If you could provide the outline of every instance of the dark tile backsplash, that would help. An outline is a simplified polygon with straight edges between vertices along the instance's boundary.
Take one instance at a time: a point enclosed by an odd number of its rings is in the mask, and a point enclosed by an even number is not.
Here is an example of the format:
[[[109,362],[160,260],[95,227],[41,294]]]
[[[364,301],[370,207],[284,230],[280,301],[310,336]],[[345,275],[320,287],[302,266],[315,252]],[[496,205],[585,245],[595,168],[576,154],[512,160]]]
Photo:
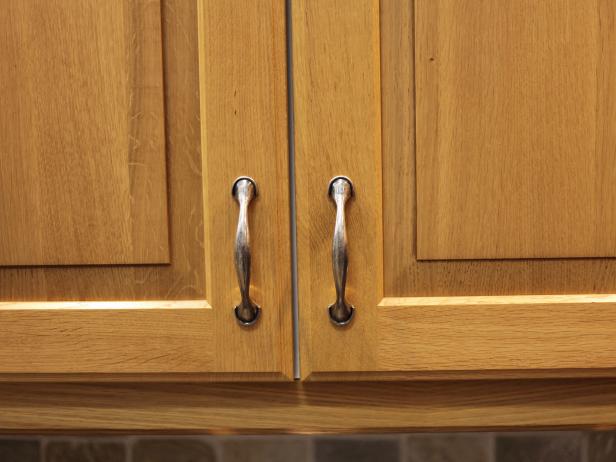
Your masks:
[[[277,437],[253,437],[251,438],[241,438],[227,439],[220,443],[221,451],[221,461],[232,462],[260,462],[264,461],[273,462],[312,462],[310,441],[305,438]]]
[[[311,436],[251,436],[155,437],[150,436],[110,437],[106,438],[61,436],[43,437],[0,437],[0,462],[348,462],[600,462],[616,462],[616,432],[514,432],[510,433],[439,433],[372,435]]]
[[[490,435],[475,433],[474,434],[464,433],[460,434],[425,434],[411,435],[405,439],[406,451],[406,456],[404,462],[456,462],[460,461],[469,462],[493,462],[493,440]]]
[[[519,434],[497,435],[495,439],[495,457],[498,462],[548,462],[581,461],[584,456],[583,451],[584,447],[582,434],[574,432],[565,432],[561,433],[529,434]]]
[[[0,439],[0,462],[40,462],[41,458],[40,441],[27,439],[12,440]]]
[[[45,461],[52,462],[125,462],[127,455],[126,443],[119,441],[83,440],[63,441],[50,441],[45,447]]]
[[[616,461],[616,432],[596,432],[588,435],[587,443],[588,445],[588,461],[597,462],[612,462]]]
[[[316,462],[400,462],[400,449],[401,443],[399,438],[384,437],[380,438],[376,437],[354,438],[336,438],[328,437],[314,439],[314,456],[313,460]]]
[[[148,439],[136,441],[132,446],[132,462],[216,462],[218,459],[213,445],[208,441],[196,439],[180,439],[173,438],[169,439]]]

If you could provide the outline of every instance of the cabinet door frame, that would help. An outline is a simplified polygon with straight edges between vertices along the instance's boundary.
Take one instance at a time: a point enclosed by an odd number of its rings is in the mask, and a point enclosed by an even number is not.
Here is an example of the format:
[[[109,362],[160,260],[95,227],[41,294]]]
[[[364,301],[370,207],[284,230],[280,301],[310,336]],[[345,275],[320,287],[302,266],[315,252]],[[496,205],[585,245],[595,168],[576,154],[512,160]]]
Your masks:
[[[396,286],[401,278],[411,281],[433,277],[445,283],[455,279],[445,262],[421,262],[423,266],[441,267],[441,274],[421,275],[417,267],[409,268],[407,255],[416,256],[414,233],[415,197],[415,161],[401,162],[415,152],[415,94],[414,4],[422,1],[364,0],[353,3],[299,0],[293,8],[296,173],[297,183],[299,290],[302,376],[307,379],[331,380],[350,379],[441,379],[455,378],[613,376],[616,371],[616,347],[609,334],[616,328],[616,298],[609,289],[605,295],[593,294],[589,276],[582,290],[573,294],[552,287],[543,292],[500,294],[491,292],[447,295],[445,285],[442,294],[396,294]],[[342,174],[353,180],[355,196],[346,207],[349,256],[348,298],[357,311],[349,326],[341,328],[331,325],[326,308],[336,299],[331,271],[331,244],[335,211],[326,193],[329,179]],[[557,288],[597,263],[547,261],[535,263],[527,277],[537,280],[545,273],[555,280],[563,264],[563,281],[551,283]],[[519,269],[507,262],[494,270],[491,277],[508,277],[501,267],[506,266],[511,274]]]
[[[167,144],[173,155],[182,156],[185,149],[199,150],[198,139],[201,134],[202,165],[193,165],[194,175],[202,176],[203,202],[203,223],[197,223],[193,229],[204,228],[202,243],[197,232],[193,242],[202,246],[205,270],[204,299],[147,300],[147,295],[126,300],[60,300],[12,301],[0,302],[0,381],[29,380],[241,380],[287,380],[293,378],[293,344],[288,177],[285,3],[273,0],[251,6],[239,1],[197,0],[162,0],[164,50],[174,54],[164,56]],[[258,324],[246,329],[239,325],[232,310],[240,299],[233,261],[233,249],[239,209],[230,191],[236,177],[249,175],[258,183],[259,196],[250,207],[252,266],[252,296],[263,307]]]

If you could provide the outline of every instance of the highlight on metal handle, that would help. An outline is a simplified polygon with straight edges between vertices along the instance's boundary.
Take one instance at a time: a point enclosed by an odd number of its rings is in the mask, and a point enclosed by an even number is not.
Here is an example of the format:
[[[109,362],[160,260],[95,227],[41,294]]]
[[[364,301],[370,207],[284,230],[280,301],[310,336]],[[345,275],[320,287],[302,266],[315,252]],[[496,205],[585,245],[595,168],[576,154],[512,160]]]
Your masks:
[[[257,189],[256,184],[252,178],[246,177],[240,177],[233,182],[232,193],[239,205],[239,215],[235,241],[235,249],[234,260],[241,296],[241,303],[234,308],[235,315],[239,323],[243,326],[250,326],[256,323],[259,317],[261,308],[251,300],[249,292],[250,288],[251,268],[250,237],[248,219],[248,208],[252,200],[257,194]]]
[[[336,326],[344,326],[350,323],[356,309],[346,301],[345,296],[348,263],[347,240],[345,217],[345,207],[346,203],[354,194],[352,181],[348,178],[343,176],[337,176],[330,181],[328,189],[329,196],[336,206],[336,218],[333,238],[332,259],[333,273],[336,291],[336,301],[328,308],[330,319]]]

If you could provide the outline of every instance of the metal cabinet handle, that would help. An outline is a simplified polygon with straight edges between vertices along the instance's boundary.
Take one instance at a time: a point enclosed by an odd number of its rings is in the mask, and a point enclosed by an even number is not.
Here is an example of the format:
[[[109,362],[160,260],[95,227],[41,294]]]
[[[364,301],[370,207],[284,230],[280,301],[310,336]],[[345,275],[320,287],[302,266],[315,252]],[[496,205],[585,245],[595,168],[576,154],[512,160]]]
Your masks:
[[[350,323],[353,317],[355,308],[345,300],[345,295],[348,263],[347,240],[345,217],[345,207],[346,203],[354,194],[352,182],[349,178],[342,176],[337,176],[330,181],[328,190],[330,198],[336,204],[336,218],[333,239],[332,257],[333,273],[336,291],[336,301],[328,308],[330,319],[336,326],[344,326]]]
[[[260,312],[260,307],[251,300],[249,292],[250,288],[251,268],[250,237],[248,219],[248,207],[253,198],[257,195],[257,189],[255,181],[248,177],[241,177],[235,180],[232,189],[232,194],[239,205],[239,215],[235,241],[235,249],[234,260],[241,296],[241,303],[234,308],[235,315],[239,323],[243,326],[249,326],[254,324],[258,320]]]

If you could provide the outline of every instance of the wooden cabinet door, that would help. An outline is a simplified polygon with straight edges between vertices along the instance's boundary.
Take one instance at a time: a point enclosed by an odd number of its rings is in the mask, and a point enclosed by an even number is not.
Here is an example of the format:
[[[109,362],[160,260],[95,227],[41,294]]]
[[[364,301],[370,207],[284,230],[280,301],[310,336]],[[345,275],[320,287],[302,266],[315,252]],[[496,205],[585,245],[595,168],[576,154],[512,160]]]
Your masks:
[[[134,378],[276,379],[292,376],[292,326],[290,277],[284,4],[275,0],[252,5],[241,1],[127,0],[8,0],[0,9],[0,380],[37,376],[41,377],[83,379],[111,377]],[[232,257],[239,209],[230,191],[236,177],[245,175],[255,179],[260,193],[248,209],[252,257],[252,296],[262,309],[258,324],[246,329],[237,323],[232,309],[241,300]]]
[[[297,191],[300,307],[303,376],[314,378],[399,378],[592,376],[613,375],[616,364],[616,99],[616,7],[612,2],[548,1],[394,0],[343,2],[297,0],[293,8]],[[355,195],[346,206],[349,272],[346,296],[356,309],[353,320],[344,328],[330,323],[327,308],[335,299],[331,257],[335,210],[326,192],[329,179],[343,174],[353,181]]]

